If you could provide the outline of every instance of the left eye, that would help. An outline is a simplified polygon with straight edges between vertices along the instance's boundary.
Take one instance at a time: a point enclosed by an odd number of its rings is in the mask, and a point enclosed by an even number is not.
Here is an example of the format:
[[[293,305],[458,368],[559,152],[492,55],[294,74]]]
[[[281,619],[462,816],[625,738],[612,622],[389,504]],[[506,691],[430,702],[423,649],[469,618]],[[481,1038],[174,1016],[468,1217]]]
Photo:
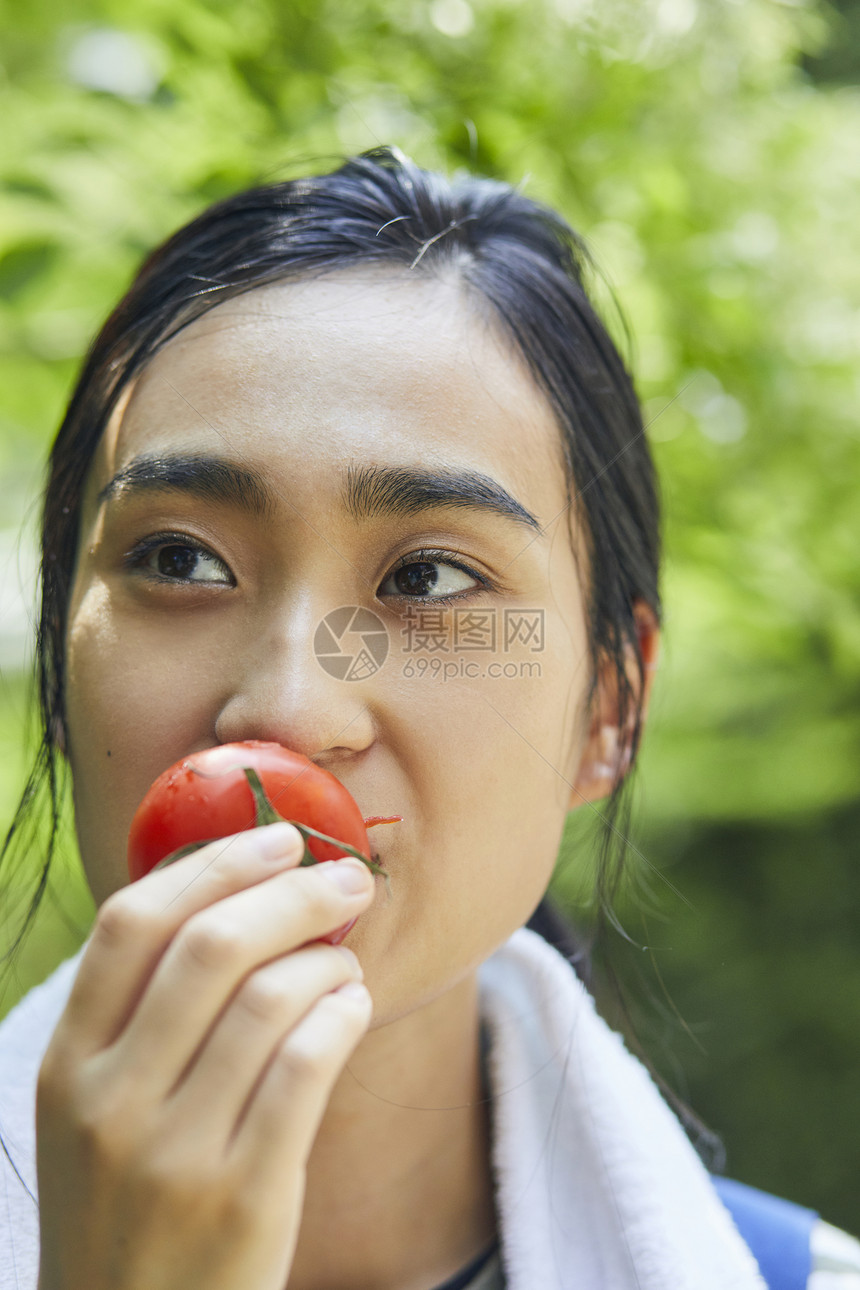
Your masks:
[[[232,578],[225,564],[211,553],[202,548],[179,542],[163,542],[143,553],[135,563],[140,567],[165,579],[181,582],[232,584]]]
[[[382,584],[379,594],[434,599],[444,599],[472,589],[483,584],[477,576],[451,563],[435,558],[421,558],[402,563]]]

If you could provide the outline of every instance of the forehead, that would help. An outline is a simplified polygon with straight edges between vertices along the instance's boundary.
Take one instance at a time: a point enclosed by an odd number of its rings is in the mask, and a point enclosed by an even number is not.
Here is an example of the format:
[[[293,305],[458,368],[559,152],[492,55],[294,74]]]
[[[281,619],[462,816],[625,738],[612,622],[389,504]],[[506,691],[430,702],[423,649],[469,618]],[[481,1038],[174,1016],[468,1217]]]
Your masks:
[[[104,435],[97,474],[106,479],[137,454],[192,450],[289,466],[292,476],[367,462],[456,466],[486,472],[514,491],[544,524],[565,504],[565,475],[559,429],[549,404],[510,342],[456,281],[414,277],[370,269],[257,288],[217,306],[183,330],[147,366]]]

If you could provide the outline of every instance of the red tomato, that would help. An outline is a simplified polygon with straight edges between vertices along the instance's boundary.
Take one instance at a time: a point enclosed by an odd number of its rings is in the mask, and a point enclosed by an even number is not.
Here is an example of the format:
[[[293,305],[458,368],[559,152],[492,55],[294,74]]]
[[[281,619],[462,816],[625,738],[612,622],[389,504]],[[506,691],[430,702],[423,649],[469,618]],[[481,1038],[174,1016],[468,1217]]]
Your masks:
[[[342,858],[354,847],[377,873],[380,869],[370,861],[370,845],[360,810],[347,789],[335,777],[300,754],[272,742],[248,741],[212,747],[184,758],[157,777],[135,813],[129,834],[128,865],[132,881],[144,876],[162,859],[181,849],[251,828],[270,821],[258,815],[254,793],[243,768],[255,770],[271,805],[280,817],[303,824],[347,844],[341,848],[307,836],[308,862]]]

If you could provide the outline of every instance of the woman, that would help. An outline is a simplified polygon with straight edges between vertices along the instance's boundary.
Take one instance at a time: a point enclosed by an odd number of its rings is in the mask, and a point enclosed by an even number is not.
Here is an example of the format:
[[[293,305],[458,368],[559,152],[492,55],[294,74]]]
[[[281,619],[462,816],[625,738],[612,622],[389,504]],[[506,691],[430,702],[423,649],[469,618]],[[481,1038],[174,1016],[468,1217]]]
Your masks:
[[[683,1132],[645,1073],[597,1018],[569,963],[525,925],[543,899],[567,812],[609,798],[601,883],[611,889],[622,782],[636,755],[659,645],[658,514],[653,475],[631,380],[581,287],[582,249],[561,220],[505,186],[471,179],[455,186],[382,149],[325,176],[244,193],[207,211],[153,254],[93,345],[54,448],[45,511],[40,661],[47,772],[59,750],[72,770],[78,843],[99,914],[85,946],[4,1023],[3,1109],[10,1222],[0,1269],[41,1290],[428,1290],[432,1287],[760,1287],[756,1264]],[[151,781],[172,762],[213,744],[270,739],[304,754],[342,780],[364,813],[403,817],[374,836],[392,888],[389,900],[357,861],[300,868],[297,831],[280,824],[221,841],[129,885],[124,855],[131,816]],[[333,674],[311,648],[320,622],[345,605],[375,614],[388,656],[350,681]],[[343,949],[319,940],[357,916]],[[38,1181],[38,1214],[22,1185]]]

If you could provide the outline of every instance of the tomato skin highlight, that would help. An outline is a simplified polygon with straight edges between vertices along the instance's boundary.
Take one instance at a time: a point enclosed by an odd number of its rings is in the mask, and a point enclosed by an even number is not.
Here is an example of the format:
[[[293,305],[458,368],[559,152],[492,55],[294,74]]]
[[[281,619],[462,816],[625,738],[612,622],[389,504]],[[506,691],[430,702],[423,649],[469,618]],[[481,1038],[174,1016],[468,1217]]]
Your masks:
[[[272,742],[253,740],[217,746],[189,755],[164,771],[152,784],[133,817],[129,835],[128,868],[132,882],[145,875],[161,861],[178,850],[256,827],[257,813],[253,792],[244,771],[246,767],[256,771],[267,797],[278,814],[341,840],[370,859],[370,846],[362,814],[348,790],[335,777],[300,754]],[[307,839],[308,850],[317,862],[342,858],[349,852],[313,837]]]

